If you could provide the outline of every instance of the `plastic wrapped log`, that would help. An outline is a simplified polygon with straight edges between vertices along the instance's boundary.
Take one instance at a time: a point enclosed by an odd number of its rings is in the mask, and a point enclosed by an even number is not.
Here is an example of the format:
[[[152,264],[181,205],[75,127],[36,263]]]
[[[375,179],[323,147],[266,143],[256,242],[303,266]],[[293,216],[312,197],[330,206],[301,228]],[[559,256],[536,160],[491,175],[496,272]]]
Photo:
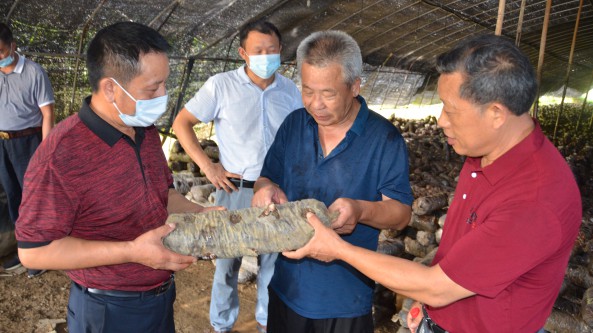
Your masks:
[[[584,322],[588,325],[592,327],[593,327],[593,288],[589,288],[584,292],[581,303],[581,315]]]
[[[412,260],[415,262],[417,262],[426,266],[430,266],[435,256],[438,249],[438,247],[434,247],[426,256],[422,257],[417,257]]]
[[[430,232],[435,232],[438,228],[437,220],[436,216],[432,215],[418,215],[413,213],[410,220],[409,227],[419,230]]]
[[[571,295],[563,295],[558,297],[553,305],[555,310],[558,310],[570,314],[574,316],[580,316],[581,307],[581,299],[575,297]]]
[[[578,286],[585,288],[589,288],[593,287],[593,277],[589,273],[588,269],[586,267],[580,266],[569,265],[566,271],[565,278],[572,283]]]
[[[192,160],[190,156],[184,153],[177,153],[171,152],[169,156],[169,160],[172,161],[184,162],[187,163],[192,162]]]
[[[548,318],[544,327],[545,330],[549,332],[590,333],[592,328],[579,319],[570,314],[557,310],[553,310],[551,314]]]
[[[219,151],[218,147],[214,146],[208,146],[203,149],[205,153],[210,159],[214,161],[218,161],[219,159]]]
[[[432,245],[433,246],[425,246],[421,245],[418,241],[409,237],[405,237],[404,239],[405,251],[406,252],[416,257],[425,257],[429,252],[433,250],[436,246]]]
[[[437,210],[441,209],[448,205],[448,193],[440,193],[442,194],[433,195],[429,196],[421,197],[413,201],[412,210],[415,214],[420,215],[425,215]]]
[[[169,249],[180,254],[189,255],[202,259],[231,258],[279,252],[297,249],[305,245],[313,236],[314,230],[308,223],[306,219],[306,212],[313,212],[327,227],[336,218],[337,214],[330,214],[323,203],[314,199],[307,199],[278,205],[271,205],[266,208],[248,208],[231,211],[212,211],[201,213],[182,213],[169,215],[166,223],[174,223],[178,226],[163,239],[163,244]]]
[[[421,245],[426,246],[435,245],[436,243],[436,239],[435,234],[436,233],[419,230],[416,235],[416,239]]]
[[[393,256],[401,256],[404,254],[405,250],[405,246],[403,241],[399,239],[391,239],[387,240],[379,241],[378,246],[377,252]]]

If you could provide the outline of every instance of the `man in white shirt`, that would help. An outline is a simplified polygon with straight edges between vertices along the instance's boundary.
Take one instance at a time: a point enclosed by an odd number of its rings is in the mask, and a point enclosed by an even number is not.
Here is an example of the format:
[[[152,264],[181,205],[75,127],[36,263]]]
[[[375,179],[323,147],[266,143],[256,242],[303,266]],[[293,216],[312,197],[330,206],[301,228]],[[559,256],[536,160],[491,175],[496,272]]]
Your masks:
[[[207,80],[201,88],[179,113],[173,124],[173,128],[182,146],[216,188],[216,205],[224,206],[231,210],[250,207],[253,194],[253,184],[259,176],[265,156],[274,139],[276,132],[286,116],[291,112],[302,107],[301,95],[294,82],[275,72],[280,67],[281,37],[277,28],[267,21],[256,21],[246,25],[239,33],[240,41],[239,54],[247,64],[238,69],[215,75]],[[229,259],[217,259],[210,308],[211,325],[216,332],[230,332],[238,316],[239,306],[237,284],[241,258]],[[276,254],[259,255],[260,268],[257,278],[257,293],[256,316],[258,332],[265,332],[267,323],[268,285],[273,273]],[[197,123],[214,121],[220,154],[220,163],[213,163],[203,151],[193,129]]]

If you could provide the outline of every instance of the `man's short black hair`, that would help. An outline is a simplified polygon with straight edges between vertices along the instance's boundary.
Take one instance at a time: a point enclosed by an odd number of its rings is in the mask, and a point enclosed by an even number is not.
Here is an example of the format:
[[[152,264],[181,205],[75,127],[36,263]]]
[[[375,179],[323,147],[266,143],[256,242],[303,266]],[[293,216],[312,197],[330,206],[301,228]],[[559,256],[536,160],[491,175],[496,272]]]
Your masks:
[[[12,32],[10,28],[7,24],[3,23],[0,23],[0,40],[7,44],[9,44],[13,42],[13,36]]]
[[[534,69],[529,60],[512,41],[504,37],[493,35],[479,35],[462,41],[450,50],[440,55],[437,59],[437,69],[440,74],[448,74],[457,72],[463,75],[464,81],[460,88],[460,97],[479,105],[483,105],[493,102],[497,102],[503,104],[512,112],[518,116],[529,111],[536,97],[537,91],[537,82]]]
[[[152,52],[161,53],[167,53],[170,47],[169,43],[155,30],[147,26],[138,23],[130,22],[119,22],[101,29],[95,36],[89,45],[87,53],[87,67],[90,84],[93,92],[97,91],[99,80],[104,77],[115,77],[123,86],[140,73],[140,69],[139,61],[140,55]]]
[[[282,41],[281,35],[277,27],[273,24],[267,21],[263,20],[258,20],[245,24],[247,25],[243,26],[239,33],[240,46],[244,48],[245,46],[245,41],[250,31],[256,31],[261,33],[270,35],[275,34],[279,41],[281,45]]]

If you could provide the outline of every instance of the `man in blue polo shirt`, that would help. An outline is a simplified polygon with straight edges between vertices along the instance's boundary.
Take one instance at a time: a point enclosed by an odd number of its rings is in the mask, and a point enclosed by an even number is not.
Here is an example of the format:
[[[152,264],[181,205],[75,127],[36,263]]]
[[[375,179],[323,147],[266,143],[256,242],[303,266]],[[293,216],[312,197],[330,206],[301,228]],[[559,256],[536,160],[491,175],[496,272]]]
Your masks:
[[[231,209],[250,208],[253,193],[253,185],[260,172],[266,152],[274,140],[275,133],[286,116],[292,111],[302,107],[300,92],[292,81],[276,72],[280,65],[281,37],[277,28],[271,23],[259,20],[245,25],[239,33],[240,46],[239,54],[246,61],[246,65],[232,71],[218,74],[210,78],[180,112],[173,124],[173,128],[182,146],[216,188],[216,204]],[[229,332],[238,318],[239,306],[237,284],[241,258],[217,259],[212,291],[210,310],[210,322],[216,332]],[[277,254],[259,255],[260,266],[257,278],[258,291],[255,317],[258,331],[263,333],[266,329],[268,300],[267,287],[272,275]],[[220,152],[220,163],[212,163],[201,147],[192,127],[199,122],[214,121]]]
[[[263,170],[254,187],[253,206],[265,206],[271,202],[280,203],[313,197],[324,202],[330,210],[339,212],[339,218],[331,225],[347,242],[371,250],[377,250],[379,229],[403,229],[410,220],[412,197],[408,176],[408,161],[405,143],[397,129],[388,121],[368,108],[364,99],[359,96],[362,70],[362,59],[359,47],[351,36],[339,31],[322,31],[313,34],[302,41],[297,51],[297,64],[301,75],[303,103],[305,107],[290,114],[281,126],[264,162]],[[292,260],[279,255],[269,290],[270,297],[268,321],[268,333],[314,332],[367,333],[373,332],[372,297],[375,283],[344,262],[325,263],[312,259]]]

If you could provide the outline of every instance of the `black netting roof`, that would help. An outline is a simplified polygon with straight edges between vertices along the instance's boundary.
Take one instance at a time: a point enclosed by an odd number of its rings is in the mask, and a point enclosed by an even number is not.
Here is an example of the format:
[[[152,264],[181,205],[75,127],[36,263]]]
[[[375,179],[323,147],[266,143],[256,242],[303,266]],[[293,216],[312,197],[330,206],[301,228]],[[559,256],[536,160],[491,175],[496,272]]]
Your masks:
[[[76,111],[82,95],[88,91],[84,71],[84,53],[87,44],[97,30],[111,23],[127,20],[147,24],[160,31],[173,45],[171,86],[175,89],[172,104],[181,95],[179,103],[188,99],[206,78],[214,73],[237,67],[241,62],[236,51],[238,44],[236,36],[242,25],[257,18],[265,18],[277,25],[283,36],[283,60],[289,76],[293,75],[292,65],[298,43],[310,33],[318,30],[335,29],[346,31],[358,41],[367,65],[365,82],[372,84],[373,88],[366,87],[366,92],[374,94],[366,97],[390,105],[401,104],[419,88],[434,85],[433,66],[435,57],[461,39],[474,34],[494,32],[497,20],[499,0],[491,0],[219,0],[0,0],[0,12],[13,28],[20,51],[47,67],[63,103],[57,108],[67,114]],[[575,46],[574,59],[568,82],[569,86],[583,92],[590,88],[593,71],[593,0],[556,0],[552,2],[542,73],[542,91],[558,90],[565,80],[579,3],[583,3]],[[506,0],[502,34],[515,40],[523,2],[524,14],[519,43],[537,67],[546,6],[545,0]]]

